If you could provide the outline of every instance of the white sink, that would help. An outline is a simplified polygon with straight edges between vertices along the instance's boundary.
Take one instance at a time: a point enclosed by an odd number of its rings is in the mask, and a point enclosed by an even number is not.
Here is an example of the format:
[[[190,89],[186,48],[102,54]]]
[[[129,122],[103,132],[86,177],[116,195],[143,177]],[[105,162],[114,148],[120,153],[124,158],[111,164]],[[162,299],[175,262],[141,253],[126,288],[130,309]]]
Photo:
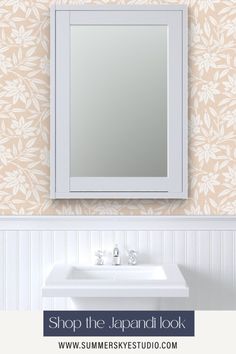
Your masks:
[[[61,265],[55,265],[51,272],[47,278],[42,291],[44,297],[68,297],[73,298],[74,304],[76,304],[76,308],[89,309],[128,309],[133,309],[136,301],[135,308],[142,309],[153,309],[151,302],[154,298],[163,297],[188,297],[189,290],[178,266],[173,264],[168,265],[159,265],[111,266],[83,266]],[[148,301],[148,305],[142,304],[142,300]],[[109,298],[113,300],[109,306]],[[117,300],[115,305],[114,299]]]

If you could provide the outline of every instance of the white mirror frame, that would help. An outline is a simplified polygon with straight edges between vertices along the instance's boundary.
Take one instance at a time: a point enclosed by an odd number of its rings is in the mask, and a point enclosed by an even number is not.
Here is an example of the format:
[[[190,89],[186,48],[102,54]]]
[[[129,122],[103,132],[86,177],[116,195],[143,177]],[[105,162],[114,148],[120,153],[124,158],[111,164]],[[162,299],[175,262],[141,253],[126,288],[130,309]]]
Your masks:
[[[187,62],[187,9],[185,5],[135,6],[78,6],[56,5],[51,8],[51,119],[50,136],[51,140],[50,155],[50,195],[52,199],[126,199],[186,199],[188,187],[187,182]],[[169,43],[168,82],[168,177],[70,177],[70,125],[70,25],[87,25],[91,24],[102,25],[114,24],[145,25],[168,25]]]

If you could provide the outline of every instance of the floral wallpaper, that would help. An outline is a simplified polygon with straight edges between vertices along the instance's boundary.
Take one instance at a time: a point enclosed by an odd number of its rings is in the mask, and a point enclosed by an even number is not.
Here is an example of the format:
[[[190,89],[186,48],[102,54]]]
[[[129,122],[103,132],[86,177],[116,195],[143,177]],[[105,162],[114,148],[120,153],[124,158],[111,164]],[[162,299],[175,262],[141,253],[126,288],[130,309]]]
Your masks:
[[[236,215],[236,5],[235,0],[188,0],[150,1],[146,0],[134,1],[108,1],[92,0],[85,3],[160,4],[187,4],[189,8],[189,176],[189,200],[89,200],[55,201],[49,199],[49,86],[50,82],[49,71],[50,54],[49,49],[49,14],[50,0],[0,0],[0,209],[0,213],[5,215],[22,214],[40,214],[132,215],[221,214]],[[82,4],[82,1],[58,1],[58,3],[73,4]]]

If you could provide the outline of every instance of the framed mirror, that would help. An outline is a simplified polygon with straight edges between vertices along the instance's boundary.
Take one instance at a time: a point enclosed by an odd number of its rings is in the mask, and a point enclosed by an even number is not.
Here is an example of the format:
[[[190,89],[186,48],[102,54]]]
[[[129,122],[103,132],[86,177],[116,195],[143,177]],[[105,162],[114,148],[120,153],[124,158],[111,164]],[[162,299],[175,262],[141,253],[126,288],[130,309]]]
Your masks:
[[[187,198],[187,12],[185,6],[86,6],[76,7],[55,5],[51,10],[51,198]]]

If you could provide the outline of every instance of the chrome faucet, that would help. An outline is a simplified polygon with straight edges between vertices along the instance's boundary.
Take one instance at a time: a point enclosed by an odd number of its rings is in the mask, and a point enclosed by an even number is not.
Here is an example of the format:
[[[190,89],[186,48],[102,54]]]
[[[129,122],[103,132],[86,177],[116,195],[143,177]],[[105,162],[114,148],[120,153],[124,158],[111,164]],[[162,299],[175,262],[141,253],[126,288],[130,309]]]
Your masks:
[[[112,265],[120,265],[121,261],[120,263],[120,254],[119,250],[118,245],[115,245],[114,249],[113,250],[113,258]]]

